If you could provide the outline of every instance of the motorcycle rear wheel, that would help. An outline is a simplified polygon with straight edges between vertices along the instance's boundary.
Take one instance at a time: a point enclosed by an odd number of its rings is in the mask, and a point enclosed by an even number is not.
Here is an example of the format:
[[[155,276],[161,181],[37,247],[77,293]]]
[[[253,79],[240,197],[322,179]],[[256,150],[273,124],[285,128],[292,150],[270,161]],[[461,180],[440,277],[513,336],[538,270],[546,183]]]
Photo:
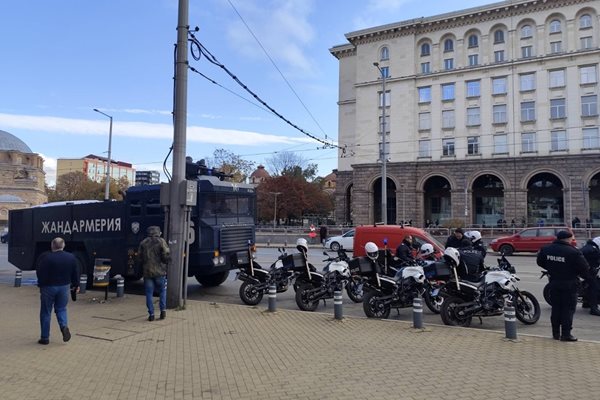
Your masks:
[[[299,285],[296,292],[295,297],[296,303],[300,310],[305,311],[314,311],[318,308],[319,300],[314,300],[312,301],[308,300],[307,295],[308,291],[313,289],[313,286],[309,284],[305,284],[303,285]]]
[[[245,304],[250,305],[256,305],[260,303],[263,297],[263,291],[257,290],[255,284],[248,282],[243,282],[239,289],[239,294],[241,299]]]
[[[457,314],[457,310],[464,301],[457,297],[448,297],[450,298],[445,298],[441,306],[440,314],[443,322],[447,325],[454,326],[469,327],[472,320],[472,316],[462,317]]]
[[[549,284],[548,284],[544,286],[543,293],[544,300],[545,300],[547,304],[552,305],[550,293],[550,288]]]
[[[538,301],[533,294],[526,291],[521,291],[520,294],[522,296],[517,296],[515,300],[515,313],[518,320],[524,324],[529,325],[535,324],[539,320],[541,313],[540,305]]]
[[[355,303],[362,303],[364,296],[364,292],[363,285],[362,281],[352,279],[347,283],[346,288],[347,293],[349,298]]]
[[[369,291],[364,295],[363,302],[363,308],[365,315],[369,318],[375,318],[386,319],[389,317],[391,310],[391,306],[388,304],[384,304],[378,300],[378,293],[375,291]]]

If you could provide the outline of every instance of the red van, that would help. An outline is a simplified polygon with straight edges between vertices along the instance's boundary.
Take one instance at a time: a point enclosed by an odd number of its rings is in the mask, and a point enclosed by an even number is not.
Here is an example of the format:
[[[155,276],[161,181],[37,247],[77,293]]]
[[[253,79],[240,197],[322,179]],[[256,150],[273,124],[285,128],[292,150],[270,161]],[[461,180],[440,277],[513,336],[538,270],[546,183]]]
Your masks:
[[[416,248],[428,242],[432,244],[438,257],[442,255],[445,247],[436,239],[424,230],[414,227],[394,225],[375,225],[373,226],[359,226],[355,228],[354,239],[354,249],[353,256],[357,257],[366,255],[364,247],[367,242],[372,242],[376,244],[380,250],[384,250],[386,240],[387,242],[387,247],[394,255],[396,249],[402,242],[406,236],[411,235]]]

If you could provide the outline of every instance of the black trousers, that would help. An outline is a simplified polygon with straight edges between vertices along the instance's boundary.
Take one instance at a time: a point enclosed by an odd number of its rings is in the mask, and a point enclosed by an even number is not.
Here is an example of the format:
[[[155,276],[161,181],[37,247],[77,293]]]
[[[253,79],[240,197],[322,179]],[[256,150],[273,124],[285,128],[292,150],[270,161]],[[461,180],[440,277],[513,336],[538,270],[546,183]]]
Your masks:
[[[561,334],[563,337],[569,335],[572,329],[572,323],[577,304],[577,281],[555,281],[550,283],[550,295],[552,304],[551,319],[553,334],[556,335]]]
[[[595,274],[587,279],[588,289],[587,294],[586,292],[587,297],[584,301],[589,304],[590,308],[598,308],[598,293],[600,290],[600,286],[598,283],[598,279]]]

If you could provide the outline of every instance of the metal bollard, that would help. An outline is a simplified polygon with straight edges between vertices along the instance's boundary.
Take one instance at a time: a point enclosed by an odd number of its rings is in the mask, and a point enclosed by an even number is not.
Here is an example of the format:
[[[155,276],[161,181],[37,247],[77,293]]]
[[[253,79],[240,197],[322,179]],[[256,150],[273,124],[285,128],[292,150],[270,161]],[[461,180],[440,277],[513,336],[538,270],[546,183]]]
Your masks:
[[[267,247],[270,247],[271,243],[271,240],[269,239],[267,239]]]
[[[504,308],[505,330],[505,334],[507,339],[511,339],[516,340],[517,338],[517,328],[515,315],[515,309],[511,302],[507,302]]]
[[[87,280],[87,276],[86,274],[82,274],[80,277],[80,294],[85,294],[86,292]]]
[[[416,329],[422,329],[423,327],[423,312],[422,299],[418,297],[417,297],[413,299],[413,327]]]
[[[334,291],[334,318],[338,320],[344,319],[343,318],[343,308],[342,291]]]
[[[271,312],[275,312],[276,310],[276,286],[274,285],[270,285],[268,291],[268,311]]]
[[[117,278],[116,291],[116,297],[123,297],[124,293],[124,289],[125,281],[123,277],[119,277]]]
[[[17,270],[15,274],[14,288],[15,287],[21,287],[22,279],[22,272],[21,270]]]

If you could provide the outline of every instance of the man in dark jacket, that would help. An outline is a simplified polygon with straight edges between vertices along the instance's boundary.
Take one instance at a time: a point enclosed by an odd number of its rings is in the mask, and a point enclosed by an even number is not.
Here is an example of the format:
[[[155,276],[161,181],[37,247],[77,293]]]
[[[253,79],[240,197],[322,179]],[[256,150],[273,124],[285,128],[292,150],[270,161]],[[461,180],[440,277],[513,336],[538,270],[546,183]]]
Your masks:
[[[598,307],[598,293],[600,289],[598,282],[598,269],[600,266],[600,236],[587,241],[581,250],[590,268],[587,281],[588,285],[588,291],[587,295],[584,299],[583,307],[590,306],[590,314],[600,316],[600,310]]]
[[[578,339],[571,334],[573,317],[577,303],[577,293],[578,275],[587,278],[589,267],[581,251],[574,247],[570,243],[572,235],[570,231],[563,230],[557,233],[557,239],[551,244],[542,248],[537,254],[537,264],[549,272],[550,297],[552,302],[551,320],[553,339],[572,342]]]
[[[160,237],[161,233],[159,226],[151,226],[147,228],[147,236],[140,244],[138,250],[139,261],[143,268],[143,272],[146,301],[149,316],[147,321],[154,321],[155,317],[154,314],[153,294],[156,289],[159,294],[160,319],[166,318],[166,294],[165,281],[167,273],[167,265],[170,259],[170,253],[169,248],[165,240]]]
[[[464,237],[464,233],[463,229],[459,227],[455,229],[455,231],[448,238],[445,245],[446,248],[451,247],[458,249],[462,247],[467,247],[471,245],[471,241]]]
[[[36,269],[41,302],[40,314],[41,336],[37,343],[44,345],[49,344],[49,339],[51,320],[51,313],[54,308],[64,342],[69,342],[71,335],[68,325],[67,307],[70,287],[79,292],[79,275],[77,259],[70,253],[64,251],[65,243],[62,238],[58,237],[51,241],[51,252],[44,253],[41,257]]]
[[[396,248],[396,257],[403,263],[414,261],[413,250],[413,238],[411,235],[407,235],[403,240],[401,244]]]

